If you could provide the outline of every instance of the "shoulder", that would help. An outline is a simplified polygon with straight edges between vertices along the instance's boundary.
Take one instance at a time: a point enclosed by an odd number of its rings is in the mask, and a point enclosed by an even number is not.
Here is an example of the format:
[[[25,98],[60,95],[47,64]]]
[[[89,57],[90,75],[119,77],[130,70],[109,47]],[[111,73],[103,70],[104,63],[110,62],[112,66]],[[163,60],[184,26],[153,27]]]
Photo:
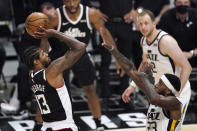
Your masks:
[[[166,55],[169,55],[169,52],[173,52],[177,49],[178,45],[177,41],[170,35],[168,34],[166,35],[164,35],[160,40],[160,44],[159,45],[161,46],[159,46],[162,53]]]
[[[163,36],[160,40],[160,45],[165,46],[171,45],[175,42],[177,41],[171,36],[172,35],[167,34],[163,35]]]

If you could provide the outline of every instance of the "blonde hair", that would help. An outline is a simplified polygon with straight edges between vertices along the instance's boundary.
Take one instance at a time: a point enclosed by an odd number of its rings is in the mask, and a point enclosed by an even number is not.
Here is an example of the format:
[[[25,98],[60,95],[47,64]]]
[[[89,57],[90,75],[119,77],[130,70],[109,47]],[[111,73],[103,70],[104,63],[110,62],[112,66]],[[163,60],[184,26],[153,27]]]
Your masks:
[[[142,16],[147,15],[151,18],[152,21],[155,21],[155,17],[153,13],[154,12],[152,12],[149,10],[140,8],[136,10],[138,11],[138,16]]]

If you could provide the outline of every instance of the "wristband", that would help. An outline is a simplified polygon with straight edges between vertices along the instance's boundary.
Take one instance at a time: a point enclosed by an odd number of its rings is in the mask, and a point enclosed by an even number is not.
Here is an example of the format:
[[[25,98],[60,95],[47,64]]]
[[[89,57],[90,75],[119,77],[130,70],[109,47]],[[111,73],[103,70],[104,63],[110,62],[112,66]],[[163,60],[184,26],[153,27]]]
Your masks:
[[[112,46],[111,49],[109,49],[110,52],[114,50],[114,46]]]
[[[133,80],[130,84],[130,86],[137,87],[137,86]]]
[[[192,55],[193,57],[194,55],[194,50],[190,50],[190,52]]]

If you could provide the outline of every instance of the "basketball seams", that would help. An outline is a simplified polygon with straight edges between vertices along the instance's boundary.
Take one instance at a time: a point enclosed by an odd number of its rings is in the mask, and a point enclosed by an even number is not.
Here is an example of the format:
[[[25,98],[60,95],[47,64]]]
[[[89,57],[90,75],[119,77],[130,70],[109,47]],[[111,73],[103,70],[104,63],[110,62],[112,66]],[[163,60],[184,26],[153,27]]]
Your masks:
[[[41,19],[46,19],[47,20],[49,18],[38,18],[34,20],[29,21],[31,20],[27,21],[29,22],[33,22]]]
[[[27,18],[25,22],[26,30],[30,35],[34,35],[35,31],[37,31],[40,26],[41,26],[47,29],[49,28],[49,21],[48,17],[43,14],[35,13],[31,13],[33,14],[30,14]]]

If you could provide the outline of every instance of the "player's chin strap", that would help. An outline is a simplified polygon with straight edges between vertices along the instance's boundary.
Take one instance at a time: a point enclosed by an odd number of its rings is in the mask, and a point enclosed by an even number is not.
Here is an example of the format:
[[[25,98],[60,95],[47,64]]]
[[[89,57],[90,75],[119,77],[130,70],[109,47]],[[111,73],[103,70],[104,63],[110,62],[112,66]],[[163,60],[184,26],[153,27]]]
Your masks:
[[[160,79],[161,79],[166,86],[171,90],[174,95],[178,93],[177,91],[170,82],[164,74]]]

